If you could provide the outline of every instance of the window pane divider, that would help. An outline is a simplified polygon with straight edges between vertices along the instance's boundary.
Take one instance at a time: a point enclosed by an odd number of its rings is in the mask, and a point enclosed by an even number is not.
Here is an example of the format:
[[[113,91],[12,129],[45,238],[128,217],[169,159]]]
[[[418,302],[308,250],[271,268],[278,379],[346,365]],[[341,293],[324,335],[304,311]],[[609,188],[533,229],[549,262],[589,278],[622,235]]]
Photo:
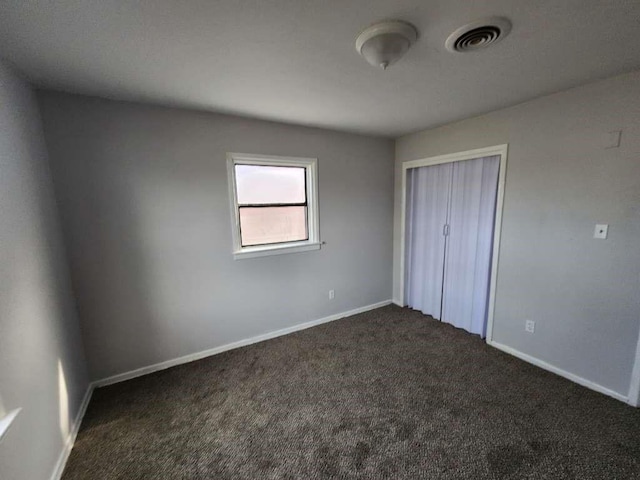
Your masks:
[[[283,203],[261,204],[238,204],[238,208],[261,208],[270,207],[274,208],[283,207],[307,207],[307,202],[303,203]]]

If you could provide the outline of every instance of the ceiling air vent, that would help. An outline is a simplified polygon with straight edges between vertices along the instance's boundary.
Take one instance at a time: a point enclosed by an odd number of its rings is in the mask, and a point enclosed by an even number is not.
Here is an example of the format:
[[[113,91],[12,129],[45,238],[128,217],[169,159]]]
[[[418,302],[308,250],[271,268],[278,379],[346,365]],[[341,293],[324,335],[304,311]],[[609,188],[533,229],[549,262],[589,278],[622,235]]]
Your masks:
[[[495,17],[476,21],[459,28],[448,37],[445,43],[446,48],[453,52],[467,52],[477,50],[488,46],[497,42],[506,36],[511,31],[511,23],[507,19],[500,17]]]

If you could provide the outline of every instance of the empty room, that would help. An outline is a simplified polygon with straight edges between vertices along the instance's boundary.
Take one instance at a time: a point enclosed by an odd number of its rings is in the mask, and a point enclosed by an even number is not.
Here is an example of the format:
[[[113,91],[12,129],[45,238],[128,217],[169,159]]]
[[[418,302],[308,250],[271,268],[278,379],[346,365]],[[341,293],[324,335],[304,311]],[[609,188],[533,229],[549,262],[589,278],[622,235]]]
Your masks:
[[[157,479],[578,479],[640,479],[640,2],[636,0],[433,0],[212,0],[208,1],[58,0],[0,0],[0,480]]]

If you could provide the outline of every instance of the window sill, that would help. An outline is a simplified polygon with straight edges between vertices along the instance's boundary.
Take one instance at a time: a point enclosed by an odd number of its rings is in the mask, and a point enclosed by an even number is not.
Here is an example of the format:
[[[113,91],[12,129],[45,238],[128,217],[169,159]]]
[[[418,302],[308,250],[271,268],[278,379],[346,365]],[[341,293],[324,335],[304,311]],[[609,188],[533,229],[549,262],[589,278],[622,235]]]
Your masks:
[[[235,260],[249,258],[295,253],[304,251],[319,250],[321,247],[321,242],[316,242],[312,243],[306,242],[301,242],[299,243],[295,243],[284,245],[261,246],[255,247],[247,247],[239,251],[234,252],[233,255]]]
[[[0,442],[4,436],[9,429],[12,423],[20,412],[22,410],[19,408],[12,411],[7,414],[2,418],[0,418]]]

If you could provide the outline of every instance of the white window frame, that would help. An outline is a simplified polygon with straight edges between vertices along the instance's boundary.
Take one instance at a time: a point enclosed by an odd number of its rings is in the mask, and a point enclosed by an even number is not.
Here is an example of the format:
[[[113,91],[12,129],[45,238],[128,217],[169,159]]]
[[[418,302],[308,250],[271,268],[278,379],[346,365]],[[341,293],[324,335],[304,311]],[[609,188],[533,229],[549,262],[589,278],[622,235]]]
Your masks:
[[[317,158],[311,158],[274,156],[252,154],[232,153],[227,153],[227,167],[232,227],[232,242],[234,259],[239,259],[293,253],[320,249],[321,244],[319,234],[318,182],[317,177]],[[305,168],[306,177],[307,217],[308,239],[303,241],[294,241],[285,243],[249,246],[243,247],[241,243],[239,210],[237,199],[235,169],[236,164],[246,165],[293,167]]]

